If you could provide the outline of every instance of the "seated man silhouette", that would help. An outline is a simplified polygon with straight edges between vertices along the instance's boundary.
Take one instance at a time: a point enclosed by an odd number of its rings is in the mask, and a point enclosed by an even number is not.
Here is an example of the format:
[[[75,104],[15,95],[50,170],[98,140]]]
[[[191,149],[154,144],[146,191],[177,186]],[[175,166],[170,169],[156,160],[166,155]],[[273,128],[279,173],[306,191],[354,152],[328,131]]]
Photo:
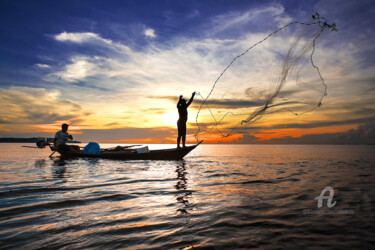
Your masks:
[[[181,94],[177,105],[177,107],[179,115],[179,119],[177,123],[178,130],[177,147],[180,148],[180,141],[182,136],[182,141],[183,147],[185,147],[186,135],[186,123],[188,118],[188,114],[187,109],[192,102],[194,98],[195,94],[195,92],[193,92],[189,102],[186,103],[186,100],[181,97],[183,97]]]
[[[55,149],[57,149],[61,151],[70,152],[80,153],[79,147],[75,146],[70,146],[66,145],[66,143],[68,140],[69,139],[73,140],[73,137],[67,132],[69,124],[62,124],[62,129],[63,130],[56,132],[53,143],[54,142]]]

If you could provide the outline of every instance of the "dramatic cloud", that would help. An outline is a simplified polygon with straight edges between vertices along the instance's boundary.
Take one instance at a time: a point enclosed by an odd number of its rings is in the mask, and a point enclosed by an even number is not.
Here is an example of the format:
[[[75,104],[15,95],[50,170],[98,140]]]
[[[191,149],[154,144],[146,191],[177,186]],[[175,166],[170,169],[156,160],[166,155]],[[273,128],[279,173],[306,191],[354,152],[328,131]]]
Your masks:
[[[209,99],[206,103],[210,108],[215,109],[220,109],[218,108],[227,109],[236,109],[241,108],[256,107],[262,104],[263,104],[263,102],[247,100],[239,99]],[[177,103],[178,99],[178,97],[174,96],[148,96],[148,98],[159,99],[163,99],[168,100],[174,103]],[[199,108],[202,102],[202,98],[201,100],[199,96],[196,96],[193,103],[191,107],[195,108]]]
[[[307,123],[291,123],[279,124],[281,123],[274,125],[265,127],[263,128],[272,129],[276,129],[297,128],[315,128],[319,127],[336,126],[348,124],[360,124],[375,121],[375,117],[371,117],[367,118],[354,119],[336,120],[327,121],[329,120],[321,121],[311,121]]]
[[[289,137],[275,138],[268,140],[263,141],[262,143],[267,144],[375,144],[375,123],[370,123],[368,124],[361,125],[356,129],[352,129],[344,133],[319,134],[312,134],[304,135],[300,137]]]
[[[13,87],[13,88],[0,90],[0,105],[2,108],[0,115],[0,124],[52,124],[58,121],[67,121],[81,118],[90,114],[85,112],[80,104],[70,100],[66,99],[60,97],[60,93],[55,91],[47,91],[46,89]]]
[[[145,50],[137,51],[130,49],[106,56],[86,55],[73,55],[68,63],[59,71],[49,74],[62,80],[75,83],[89,81],[94,86],[102,85],[104,80],[107,87],[120,93],[129,87],[138,89],[145,93],[151,90],[156,94],[153,98],[175,103],[179,94],[198,90],[205,96],[220,72],[234,56],[245,50],[249,45],[264,38],[268,33],[245,33],[239,38],[232,40],[217,38],[192,38],[180,37],[172,41],[168,47],[160,44],[154,44]],[[236,76],[246,75],[251,87],[244,88],[241,96],[233,92],[228,92],[228,97],[221,99],[210,98],[206,103],[213,109],[224,109],[228,111],[238,109],[256,107],[262,104],[268,92],[259,92],[257,85],[272,82],[270,76],[265,74],[271,65],[276,66],[279,59],[274,51],[285,50],[285,37],[276,38],[276,43],[266,44],[260,53],[252,55],[251,64],[259,66],[256,70],[252,68],[237,68],[229,76],[229,80],[237,84]],[[336,49],[326,48],[321,48],[316,51],[315,58],[319,58],[319,64],[326,79],[333,79],[329,82],[335,86],[336,79],[340,79],[340,88],[351,84],[350,80],[341,81],[341,76],[347,68],[357,67],[355,55],[347,50],[340,54],[335,53]],[[232,20],[225,27],[211,29],[217,31],[230,29],[231,25],[236,26],[257,22],[266,12],[271,22],[280,22],[279,18],[289,20],[281,5],[273,5],[263,9],[238,13],[231,13],[216,17],[213,21],[213,27],[219,27],[218,23],[224,20]],[[60,41],[103,45],[112,50],[125,45],[102,37],[93,33],[62,33],[60,37],[55,38]],[[279,98],[286,98],[292,96],[300,99],[310,95],[309,89],[287,89],[280,92]],[[191,108],[199,108],[201,98],[197,96]],[[307,125],[299,124],[292,124],[288,127],[297,126],[315,127],[320,125],[312,123]],[[326,123],[333,125],[339,122],[346,123],[336,115],[337,119]],[[145,29],[145,35],[153,36],[154,31]],[[147,103],[141,97],[132,96],[141,103]],[[326,100],[339,95],[330,93]],[[170,92],[171,96],[163,96],[158,94]],[[337,66],[333,61],[342,61],[341,65]],[[251,82],[254,78],[263,79],[258,82]],[[366,72],[366,79],[371,76],[372,72]],[[280,124],[280,128],[287,127],[289,124]],[[331,99],[331,103],[340,102],[340,100]],[[330,72],[324,72],[325,67],[330,68]],[[237,17],[231,19],[231,14]],[[359,79],[354,74],[352,78]],[[348,94],[344,92],[340,96]],[[251,109],[245,112],[251,113]],[[352,117],[359,119],[367,118]]]
[[[315,50],[314,59],[328,85],[328,95],[324,98],[322,107],[305,117],[295,117],[290,114],[270,115],[270,119],[263,118],[250,127],[272,129],[306,129],[349,125],[353,127],[371,121],[375,107],[375,73],[372,55],[374,50],[373,33],[368,31],[374,18],[368,3],[337,5],[336,1],[320,1],[312,7],[294,6],[276,2],[242,4],[231,3],[225,8],[213,8],[209,13],[202,7],[205,3],[187,5],[185,10],[159,8],[160,18],[145,16],[140,13],[126,17],[123,13],[87,10],[85,19],[72,19],[74,23],[68,22],[58,23],[50,16],[46,19],[47,29],[40,30],[34,37],[25,37],[29,43],[20,45],[7,41],[9,49],[4,58],[16,58],[25,63],[9,69],[2,65],[0,100],[2,111],[0,115],[0,129],[12,131],[26,124],[56,124],[62,120],[80,121],[79,125],[97,129],[102,129],[175,126],[176,112],[175,106],[180,93],[189,98],[192,91],[198,91],[205,97],[210,91],[213,83],[227,65],[238,55],[276,29],[292,21],[309,21],[312,9],[338,24],[339,32],[320,37]],[[206,103],[221,114],[232,110],[239,113],[250,112],[253,107],[259,106],[269,93],[261,88],[272,89],[274,77],[269,68],[280,66],[280,51],[286,51],[292,39],[293,27],[289,27],[283,35],[263,44],[256,53],[251,52],[248,62],[242,67],[235,67],[223,77],[224,85]],[[281,90],[279,98],[294,97],[301,100],[307,100],[313,91],[290,88]],[[192,127],[201,98],[197,96],[189,111],[189,122]],[[215,123],[205,112],[200,119],[202,126]],[[14,33],[6,33],[5,38],[12,37]],[[124,130],[130,137],[133,130]],[[73,15],[68,10],[66,20]],[[229,120],[224,120],[226,126],[231,126]],[[142,130],[146,135],[154,138],[152,134]],[[250,131],[243,127],[241,134]],[[86,116],[87,112],[93,110],[94,114]],[[96,131],[105,135],[105,129]],[[93,138],[97,135],[86,130]],[[114,131],[111,141],[117,138]],[[112,13],[110,18],[102,13]],[[93,3],[92,10],[99,7]],[[238,82],[241,77],[247,81]],[[25,88],[9,86],[30,86]],[[217,3],[223,7],[227,3]],[[144,24],[153,24],[151,28]],[[171,136],[166,132],[163,136]]]

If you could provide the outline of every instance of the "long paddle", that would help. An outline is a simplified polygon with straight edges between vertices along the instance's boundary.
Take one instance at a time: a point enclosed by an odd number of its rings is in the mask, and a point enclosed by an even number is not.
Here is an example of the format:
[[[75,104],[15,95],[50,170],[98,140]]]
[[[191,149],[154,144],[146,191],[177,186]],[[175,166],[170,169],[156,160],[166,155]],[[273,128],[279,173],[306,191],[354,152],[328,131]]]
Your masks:
[[[55,149],[49,156],[51,159],[52,155],[57,151]]]
[[[50,148],[50,149],[54,151],[49,155],[49,158],[53,157],[52,156],[57,150],[51,146],[51,144],[47,142],[47,144]]]

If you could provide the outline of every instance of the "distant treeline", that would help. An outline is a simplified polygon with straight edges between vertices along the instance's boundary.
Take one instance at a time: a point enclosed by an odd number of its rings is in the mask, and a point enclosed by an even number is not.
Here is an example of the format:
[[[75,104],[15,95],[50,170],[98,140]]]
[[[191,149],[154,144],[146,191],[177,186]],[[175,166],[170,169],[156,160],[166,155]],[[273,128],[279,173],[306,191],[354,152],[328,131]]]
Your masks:
[[[36,143],[38,139],[38,137],[35,137],[31,138],[0,138],[0,143]],[[47,138],[47,142],[51,143],[53,142],[53,138]],[[74,143],[82,143],[79,141],[69,141],[67,142]]]

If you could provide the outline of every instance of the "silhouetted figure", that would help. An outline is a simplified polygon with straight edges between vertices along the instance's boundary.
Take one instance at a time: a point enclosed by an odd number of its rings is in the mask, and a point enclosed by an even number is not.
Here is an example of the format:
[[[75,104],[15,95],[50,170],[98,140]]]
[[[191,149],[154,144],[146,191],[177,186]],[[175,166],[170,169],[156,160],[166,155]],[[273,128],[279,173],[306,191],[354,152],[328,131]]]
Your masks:
[[[182,136],[182,141],[183,147],[185,147],[186,135],[186,123],[188,118],[188,114],[187,109],[192,102],[194,98],[195,94],[195,92],[193,92],[191,97],[188,103],[186,103],[186,100],[182,98],[182,96],[181,94],[177,105],[177,106],[179,114],[179,119],[177,123],[178,130],[177,147],[180,148],[180,141]]]
[[[62,130],[57,132],[56,133],[54,139],[54,144],[55,148],[61,151],[68,151],[75,152],[79,152],[81,151],[76,148],[75,147],[66,145],[66,143],[68,140],[69,139],[73,140],[73,138],[71,134],[70,136],[68,132],[67,132],[69,124],[62,124]]]

